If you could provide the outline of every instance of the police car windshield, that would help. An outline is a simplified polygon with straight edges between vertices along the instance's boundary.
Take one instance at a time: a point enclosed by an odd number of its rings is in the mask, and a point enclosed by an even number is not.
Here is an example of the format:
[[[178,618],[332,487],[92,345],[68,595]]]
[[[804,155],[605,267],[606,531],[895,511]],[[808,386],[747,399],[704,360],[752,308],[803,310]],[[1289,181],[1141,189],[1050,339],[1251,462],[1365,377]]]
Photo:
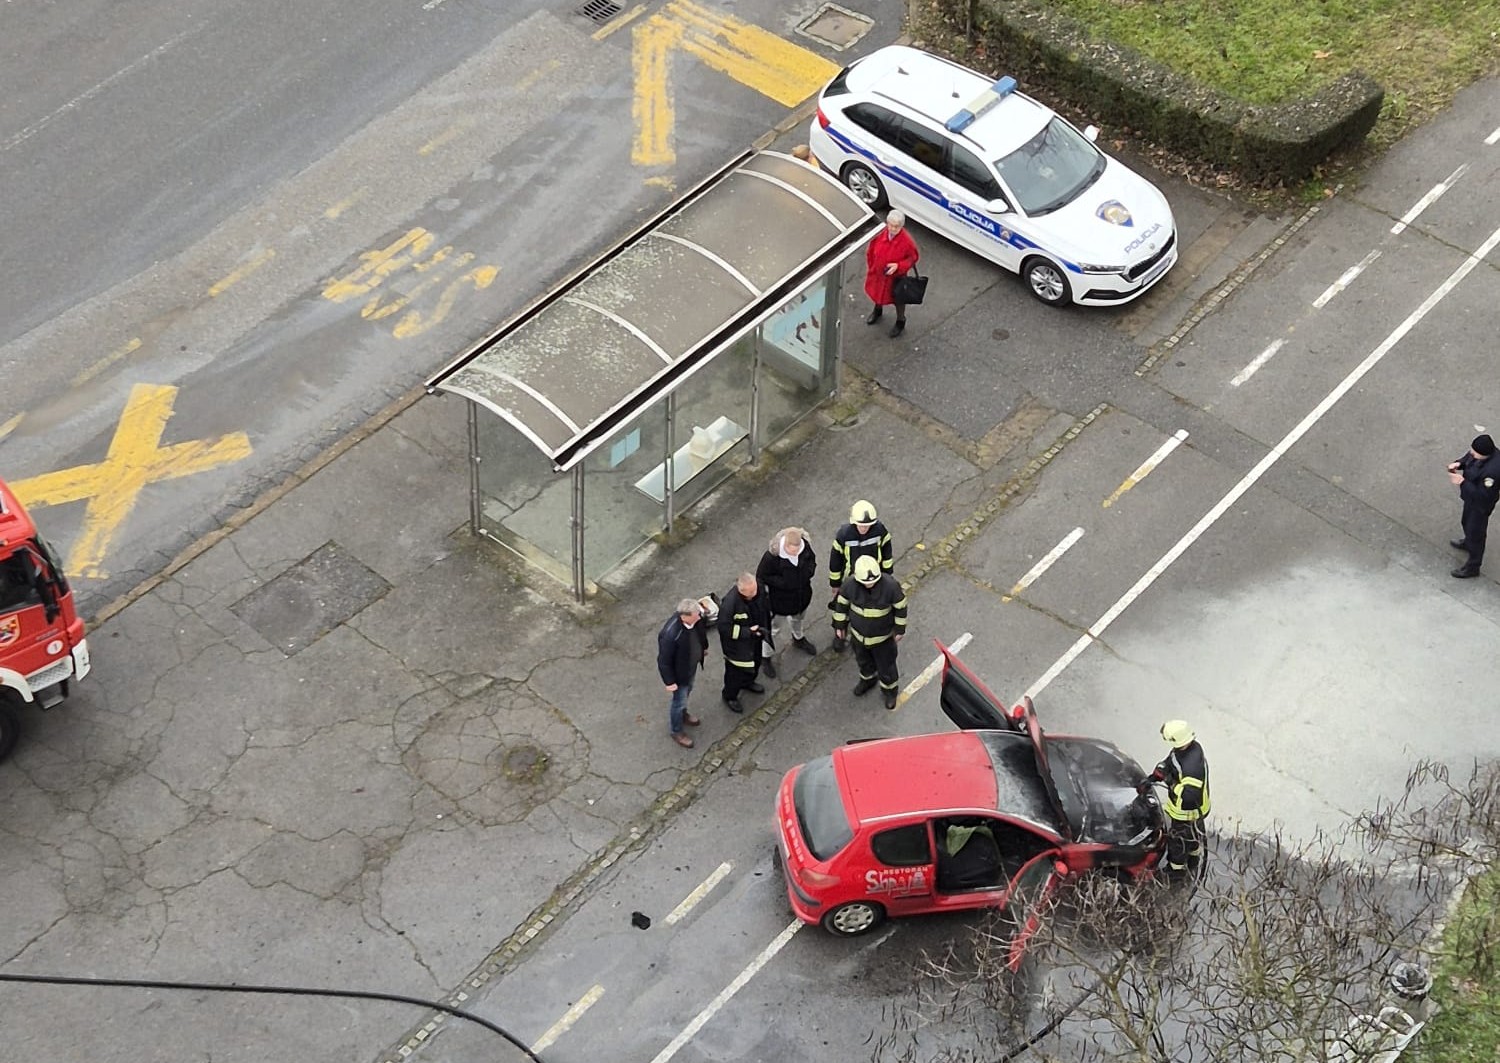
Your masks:
[[[1048,214],[1071,202],[1097,180],[1106,167],[1105,157],[1095,146],[1060,118],[1054,117],[1031,140],[1016,151],[996,162],[996,169],[1014,195],[1021,210],[1032,217]]]

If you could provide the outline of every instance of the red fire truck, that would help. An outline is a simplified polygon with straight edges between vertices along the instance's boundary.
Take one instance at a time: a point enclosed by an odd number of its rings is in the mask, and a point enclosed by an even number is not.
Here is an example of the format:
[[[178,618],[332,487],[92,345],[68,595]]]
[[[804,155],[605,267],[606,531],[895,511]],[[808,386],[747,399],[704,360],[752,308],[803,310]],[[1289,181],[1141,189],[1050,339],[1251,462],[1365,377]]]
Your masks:
[[[0,480],[0,761],[10,753],[19,737],[21,708],[30,703],[47,710],[67,698],[72,680],[85,678],[91,668],[83,621],[77,616],[73,595],[59,561],[9,487]]]

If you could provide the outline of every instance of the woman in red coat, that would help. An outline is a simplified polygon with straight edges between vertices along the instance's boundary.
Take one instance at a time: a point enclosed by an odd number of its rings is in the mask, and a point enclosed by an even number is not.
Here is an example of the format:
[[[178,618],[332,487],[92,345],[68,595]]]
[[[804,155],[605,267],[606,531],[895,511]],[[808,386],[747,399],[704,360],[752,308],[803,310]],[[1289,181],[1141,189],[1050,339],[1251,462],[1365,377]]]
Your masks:
[[[896,310],[896,320],[889,333],[892,338],[902,335],[906,322],[906,305],[893,301],[894,279],[910,270],[918,261],[919,253],[914,241],[905,230],[905,216],[900,210],[893,210],[888,213],[886,228],[875,235],[866,248],[867,270],[865,290],[875,306],[867,319],[867,324],[874,324],[881,319],[884,305],[893,304]]]

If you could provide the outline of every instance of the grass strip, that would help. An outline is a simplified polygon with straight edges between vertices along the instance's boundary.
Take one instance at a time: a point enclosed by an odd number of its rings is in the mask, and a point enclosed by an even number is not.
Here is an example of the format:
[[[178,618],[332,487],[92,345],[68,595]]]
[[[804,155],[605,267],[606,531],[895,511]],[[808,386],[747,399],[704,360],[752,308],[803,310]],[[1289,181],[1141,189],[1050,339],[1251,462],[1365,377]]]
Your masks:
[[[1441,955],[1431,998],[1442,1008],[1418,1037],[1412,1059],[1417,1063],[1493,1063],[1500,1058],[1500,867],[1492,867],[1469,883],[1443,935]]]

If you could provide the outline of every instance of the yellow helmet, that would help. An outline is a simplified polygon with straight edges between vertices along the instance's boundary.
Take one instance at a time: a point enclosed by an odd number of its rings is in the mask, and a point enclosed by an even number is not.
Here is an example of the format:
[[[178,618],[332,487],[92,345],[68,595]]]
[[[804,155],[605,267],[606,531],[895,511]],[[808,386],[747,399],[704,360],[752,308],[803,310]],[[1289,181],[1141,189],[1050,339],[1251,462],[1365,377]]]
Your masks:
[[[868,585],[877,582],[881,576],[879,564],[873,556],[865,555],[856,559],[853,570],[854,577],[857,582]]]
[[[877,519],[877,512],[872,503],[866,500],[858,500],[851,508],[849,520],[853,524],[872,523]]]
[[[1195,733],[1187,722],[1179,719],[1165,722],[1162,726],[1160,731],[1162,739],[1175,748],[1181,748],[1195,741]]]

